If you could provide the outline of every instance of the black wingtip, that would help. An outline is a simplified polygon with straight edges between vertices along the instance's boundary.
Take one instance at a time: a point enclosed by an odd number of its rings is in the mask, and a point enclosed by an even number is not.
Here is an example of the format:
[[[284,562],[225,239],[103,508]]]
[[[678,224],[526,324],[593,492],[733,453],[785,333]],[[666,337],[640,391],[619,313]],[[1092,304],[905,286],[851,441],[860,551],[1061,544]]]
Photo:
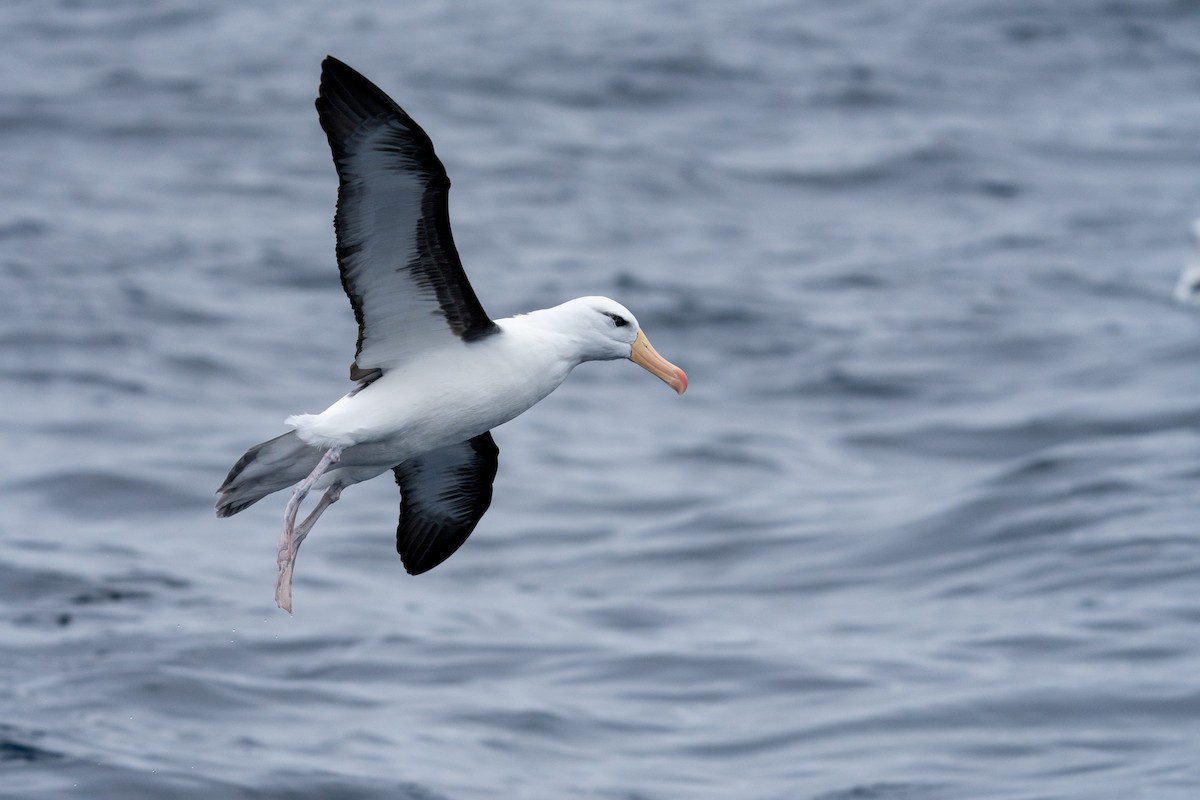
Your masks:
[[[358,71],[339,59],[331,55],[327,55],[321,62],[322,83],[325,82],[326,77],[332,77],[339,76],[352,79],[366,80]]]
[[[441,564],[445,559],[433,563],[421,564],[414,563],[407,561],[402,556],[401,560],[407,574],[415,576],[423,574],[429,571],[434,567]]]
[[[343,145],[366,121],[391,118],[408,130],[411,137],[432,156],[433,146],[428,135],[389,95],[355,69],[334,57],[327,55],[323,60],[318,94],[315,103],[321,125],[326,132],[336,157],[340,154]],[[445,172],[437,161],[438,171]]]

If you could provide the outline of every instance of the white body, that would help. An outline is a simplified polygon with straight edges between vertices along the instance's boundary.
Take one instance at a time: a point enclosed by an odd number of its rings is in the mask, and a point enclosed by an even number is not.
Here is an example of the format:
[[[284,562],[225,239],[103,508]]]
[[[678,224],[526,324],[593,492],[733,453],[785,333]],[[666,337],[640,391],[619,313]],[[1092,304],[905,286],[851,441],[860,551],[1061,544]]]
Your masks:
[[[381,377],[361,390],[346,395],[319,414],[294,415],[286,420],[304,443],[323,450],[334,446],[343,448],[339,465],[321,478],[318,488],[339,481],[344,484],[362,482],[424,452],[465,441],[512,419],[542,400],[563,382],[575,366],[593,355],[580,349],[580,337],[572,334],[572,326],[564,324],[582,301],[572,301],[563,305],[497,321],[503,333],[474,342],[450,341],[386,370]],[[627,352],[604,355],[622,358]]]

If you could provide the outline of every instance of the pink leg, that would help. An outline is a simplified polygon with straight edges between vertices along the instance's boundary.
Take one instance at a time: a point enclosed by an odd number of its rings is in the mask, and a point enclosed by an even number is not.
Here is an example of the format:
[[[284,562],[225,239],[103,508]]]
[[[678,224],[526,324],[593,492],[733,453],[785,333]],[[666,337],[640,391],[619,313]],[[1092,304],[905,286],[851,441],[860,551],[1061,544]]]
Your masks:
[[[296,526],[296,516],[301,503],[317,480],[332,466],[340,460],[341,448],[335,447],[327,451],[310,474],[296,486],[285,510],[284,526],[277,544],[277,561],[279,568],[276,590],[276,602],[279,607],[291,614],[291,582],[295,558],[299,545],[323,511],[337,499],[342,488],[338,485],[331,486],[312,513],[302,523],[298,532]]]
[[[338,500],[344,487],[341,483],[335,483],[328,488],[312,511],[297,528],[294,543],[292,556],[293,560],[300,545],[307,536],[318,519],[326,509]]]
[[[277,579],[276,594],[277,605],[291,613],[291,587],[295,561],[298,554],[298,548],[311,530],[316,521],[325,510],[340,498],[340,494],[343,488],[342,484],[333,484],[326,491],[311,513],[297,526],[290,550],[279,557],[279,575]]]

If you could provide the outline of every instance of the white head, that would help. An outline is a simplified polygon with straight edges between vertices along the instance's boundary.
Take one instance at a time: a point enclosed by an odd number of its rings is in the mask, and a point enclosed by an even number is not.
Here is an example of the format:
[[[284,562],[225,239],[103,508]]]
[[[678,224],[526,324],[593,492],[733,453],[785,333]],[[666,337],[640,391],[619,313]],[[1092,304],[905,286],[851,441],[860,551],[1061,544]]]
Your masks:
[[[628,309],[611,299],[599,296],[590,296],[569,301],[550,310],[563,319],[563,332],[571,337],[581,361],[600,360],[630,359],[664,381],[679,394],[683,394],[689,384],[686,374],[657,353],[642,332],[636,319]]]

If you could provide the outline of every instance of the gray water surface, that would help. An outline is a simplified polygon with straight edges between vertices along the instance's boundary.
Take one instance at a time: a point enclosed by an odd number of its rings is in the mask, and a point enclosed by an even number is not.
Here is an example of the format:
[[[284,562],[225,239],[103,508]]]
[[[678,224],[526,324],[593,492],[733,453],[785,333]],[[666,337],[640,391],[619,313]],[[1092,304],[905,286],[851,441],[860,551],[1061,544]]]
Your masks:
[[[0,7],[0,343],[0,796],[15,798],[741,799],[1184,798],[1200,797],[1200,313],[1170,300],[1191,219],[1200,213],[1200,5],[1193,2],[653,2],[16,2]],[[634,310],[659,351],[688,371],[692,387],[683,399],[629,363],[586,364],[535,410],[494,432],[502,454],[493,507],[463,550],[429,575],[406,576],[393,550],[398,491],[386,477],[353,488],[322,520],[298,560],[294,618],[273,607],[274,546],[285,498],[277,494],[230,521],[212,516],[213,490],[245,447],[281,432],[285,415],[319,411],[347,390],[356,327],[336,275],[331,223],[337,181],[312,104],[323,55],[343,58],[391,93],[429,131],[454,182],[450,205],[458,247],[486,310],[499,317],[587,294],[610,294]]]

